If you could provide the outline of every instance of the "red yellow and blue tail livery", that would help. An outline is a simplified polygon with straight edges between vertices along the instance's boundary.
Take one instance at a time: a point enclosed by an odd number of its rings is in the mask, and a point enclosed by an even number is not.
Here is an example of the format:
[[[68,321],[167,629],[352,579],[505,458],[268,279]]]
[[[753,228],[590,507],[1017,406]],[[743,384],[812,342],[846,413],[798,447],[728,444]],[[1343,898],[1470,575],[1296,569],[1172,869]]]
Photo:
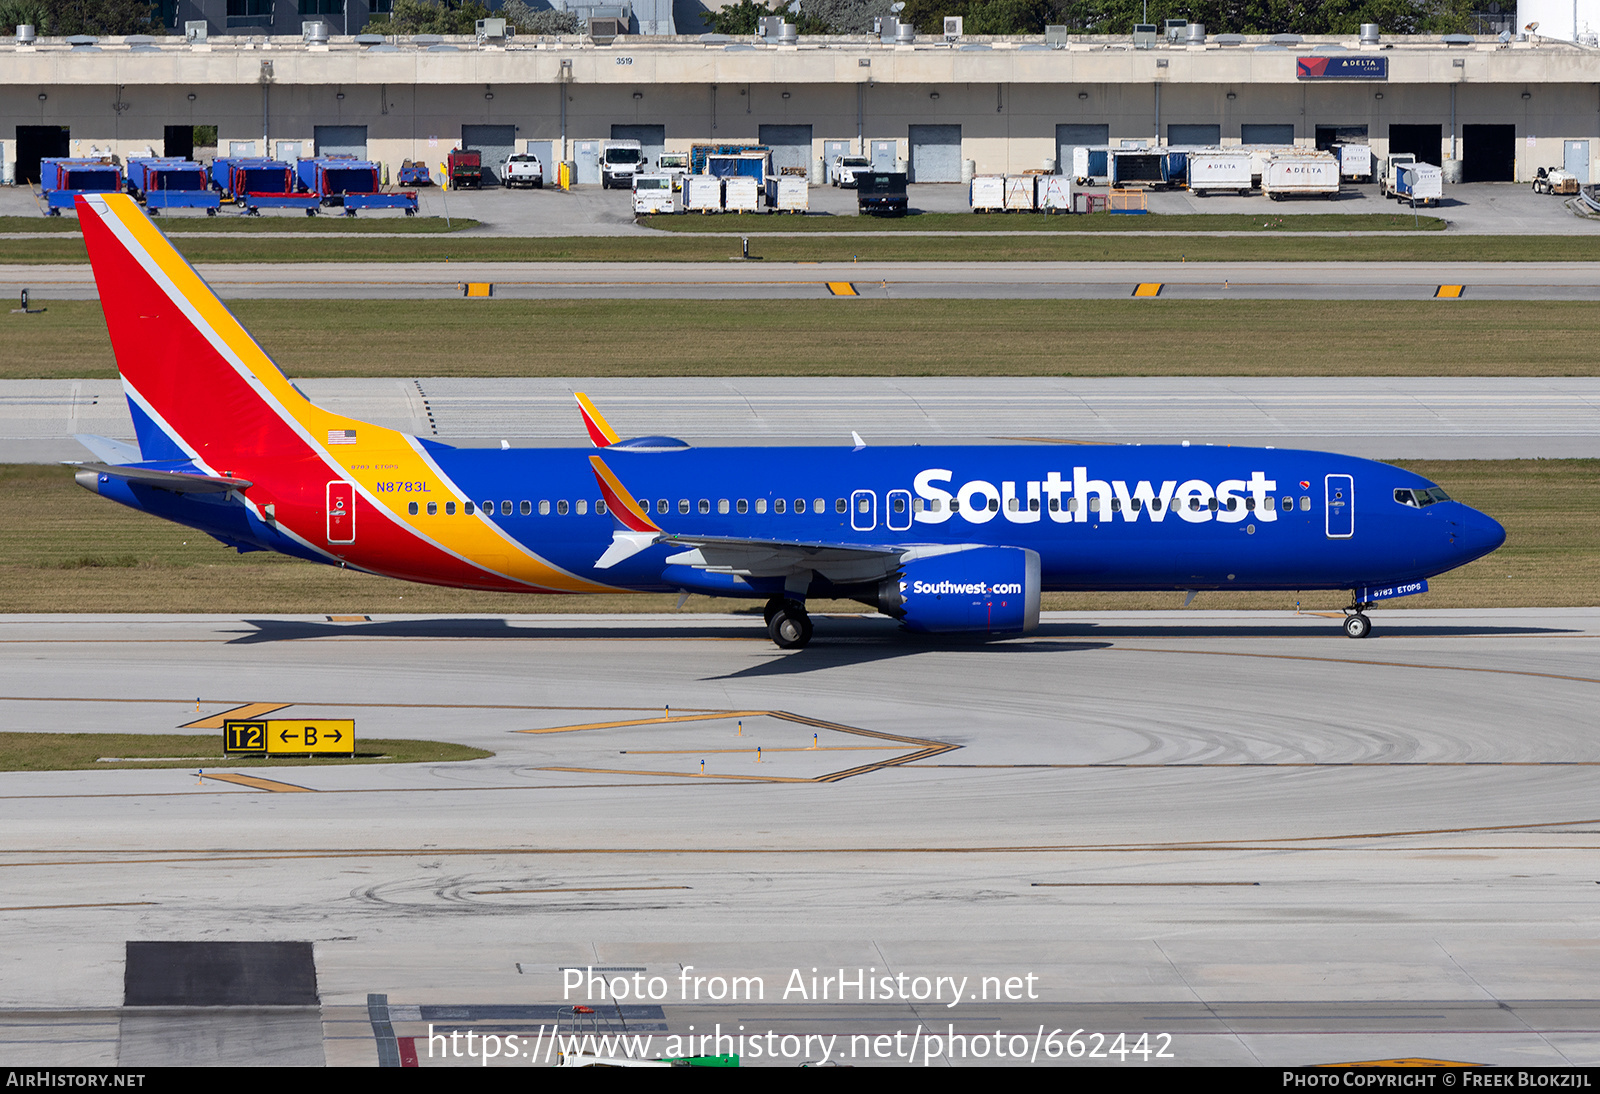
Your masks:
[[[1022,633],[1037,627],[1041,592],[1053,590],[1351,590],[1344,628],[1354,638],[1370,632],[1364,609],[1374,601],[1426,591],[1428,578],[1491,552],[1505,540],[1502,526],[1414,474],[1376,462],[1318,452],[1227,447],[1113,446],[1063,453],[1057,446],[881,447],[698,449],[667,437],[621,438],[583,394],[576,397],[593,449],[463,449],[350,419],[306,400],[128,196],[79,196],[78,212],[135,427],[138,445],[85,437],[98,462],[78,464],[77,481],[102,496],[202,531],[241,551],[266,550],[412,581],[465,588],[541,593],[676,592],[764,600],[772,638],[782,648],[804,647],[813,632],[805,607],[808,597],[856,599],[920,632]]]

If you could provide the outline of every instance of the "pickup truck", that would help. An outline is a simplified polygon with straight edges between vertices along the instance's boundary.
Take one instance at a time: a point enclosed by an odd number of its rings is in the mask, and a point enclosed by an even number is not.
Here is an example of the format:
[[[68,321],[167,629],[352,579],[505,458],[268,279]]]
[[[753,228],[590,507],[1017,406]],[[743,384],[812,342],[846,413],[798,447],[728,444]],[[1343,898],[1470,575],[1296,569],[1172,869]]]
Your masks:
[[[889,172],[873,171],[869,169],[860,172],[854,177],[858,194],[858,213],[877,215],[905,215],[908,209],[907,174],[902,172]]]
[[[835,158],[831,168],[832,183],[835,187],[854,188],[856,184],[856,173],[870,170],[871,166],[869,159],[863,156],[843,155]]]
[[[501,173],[502,184],[509,188],[543,188],[543,167],[537,156],[529,154],[514,154],[504,161]]]

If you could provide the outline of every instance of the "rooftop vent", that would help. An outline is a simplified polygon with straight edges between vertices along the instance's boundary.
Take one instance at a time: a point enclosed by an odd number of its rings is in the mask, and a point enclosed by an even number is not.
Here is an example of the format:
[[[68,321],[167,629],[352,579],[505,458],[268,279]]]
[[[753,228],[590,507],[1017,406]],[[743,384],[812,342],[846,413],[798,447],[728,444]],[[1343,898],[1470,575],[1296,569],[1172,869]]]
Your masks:
[[[21,24],[16,27],[16,41],[18,45],[33,44],[36,39],[36,30],[34,25],[30,24]]]
[[[1379,24],[1371,23],[1366,23],[1360,25],[1360,45],[1375,45],[1379,43],[1381,36],[1381,30]]]
[[[303,24],[302,33],[305,41],[313,45],[328,45],[330,34],[328,24],[321,22],[310,22]]]

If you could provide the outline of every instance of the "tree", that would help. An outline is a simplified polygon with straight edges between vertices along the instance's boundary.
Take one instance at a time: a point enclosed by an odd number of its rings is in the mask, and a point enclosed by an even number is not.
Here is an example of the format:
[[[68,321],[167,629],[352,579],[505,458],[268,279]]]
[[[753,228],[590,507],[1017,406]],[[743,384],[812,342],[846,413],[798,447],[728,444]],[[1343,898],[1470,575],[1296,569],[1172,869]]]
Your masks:
[[[889,14],[891,0],[801,0],[797,22],[797,32],[806,34],[860,35],[872,33],[874,18]]]
[[[758,0],[737,0],[739,2],[711,12],[704,17],[715,33],[736,36],[754,35],[760,19],[772,16],[776,12]]]
[[[394,0],[393,11],[386,17],[375,15],[363,30],[370,33],[410,34],[475,35],[477,20],[490,17],[491,13],[485,5],[477,0]]]
[[[575,14],[551,9],[536,9],[524,0],[505,0],[500,13],[514,26],[520,34],[545,35],[581,34],[585,30],[582,22]]]
[[[38,7],[48,7],[48,30],[41,24],[35,23],[41,32],[56,36],[84,35],[107,36],[163,32],[165,28],[156,14],[154,5],[140,0],[47,0],[44,4],[28,5],[36,16]]]

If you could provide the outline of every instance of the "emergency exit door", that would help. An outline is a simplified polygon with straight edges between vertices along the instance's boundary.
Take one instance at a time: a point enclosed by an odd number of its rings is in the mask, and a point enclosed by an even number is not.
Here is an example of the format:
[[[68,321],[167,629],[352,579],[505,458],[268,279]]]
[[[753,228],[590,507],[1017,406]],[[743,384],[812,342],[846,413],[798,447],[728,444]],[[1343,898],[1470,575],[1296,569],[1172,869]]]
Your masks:
[[[326,539],[329,544],[352,544],[355,538],[354,523],[354,488],[349,482],[338,480],[327,483]]]
[[[1325,530],[1328,538],[1350,538],[1353,534],[1353,477],[1348,475],[1327,475],[1325,481]]]

